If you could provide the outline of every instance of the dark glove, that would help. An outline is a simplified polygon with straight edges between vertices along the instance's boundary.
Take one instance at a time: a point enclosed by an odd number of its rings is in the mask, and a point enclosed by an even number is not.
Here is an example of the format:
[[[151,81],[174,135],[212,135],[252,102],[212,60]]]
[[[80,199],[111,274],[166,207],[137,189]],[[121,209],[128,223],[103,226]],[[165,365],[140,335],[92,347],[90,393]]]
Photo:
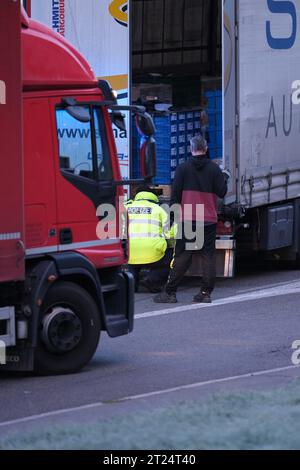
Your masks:
[[[226,179],[227,183],[228,181],[231,177],[231,174],[229,170],[228,169],[224,169],[223,171],[222,169],[222,172],[224,176],[224,178]]]

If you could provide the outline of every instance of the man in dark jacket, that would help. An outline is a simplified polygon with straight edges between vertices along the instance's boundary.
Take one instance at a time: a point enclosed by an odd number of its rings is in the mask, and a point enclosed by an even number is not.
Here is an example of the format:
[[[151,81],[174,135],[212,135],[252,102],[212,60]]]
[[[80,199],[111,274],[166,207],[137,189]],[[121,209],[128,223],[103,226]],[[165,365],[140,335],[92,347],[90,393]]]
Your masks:
[[[203,268],[203,276],[200,292],[194,297],[193,302],[211,303],[211,294],[215,286],[216,266],[215,251],[217,219],[217,198],[224,198],[227,192],[227,184],[228,174],[222,172],[218,165],[206,157],[207,149],[207,143],[202,136],[196,136],[191,141],[192,158],[177,168],[172,188],[171,204],[181,204],[181,229],[176,241],[174,256],[168,281],[163,292],[154,298],[155,303],[177,303],[176,293],[178,286],[183,278],[191,263],[193,254],[199,247],[195,241],[191,249],[191,239],[186,236],[186,227],[191,226],[194,233],[204,232],[204,242],[200,250]],[[204,212],[200,210],[204,205]]]

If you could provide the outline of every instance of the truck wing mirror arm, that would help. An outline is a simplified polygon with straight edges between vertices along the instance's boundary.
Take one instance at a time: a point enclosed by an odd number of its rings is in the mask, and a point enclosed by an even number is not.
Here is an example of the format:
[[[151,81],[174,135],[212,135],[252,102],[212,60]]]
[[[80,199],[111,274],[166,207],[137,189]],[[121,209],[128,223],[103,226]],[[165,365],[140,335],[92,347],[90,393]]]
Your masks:
[[[112,104],[110,101],[110,104],[107,104],[110,109],[118,111],[130,111],[135,114],[141,114],[141,115],[145,114],[146,110],[147,109],[143,106],[133,105],[120,105]]]
[[[62,98],[62,104],[67,113],[75,119],[79,121],[79,122],[86,123],[91,121],[91,117],[89,109],[79,105],[79,103],[73,98]]]

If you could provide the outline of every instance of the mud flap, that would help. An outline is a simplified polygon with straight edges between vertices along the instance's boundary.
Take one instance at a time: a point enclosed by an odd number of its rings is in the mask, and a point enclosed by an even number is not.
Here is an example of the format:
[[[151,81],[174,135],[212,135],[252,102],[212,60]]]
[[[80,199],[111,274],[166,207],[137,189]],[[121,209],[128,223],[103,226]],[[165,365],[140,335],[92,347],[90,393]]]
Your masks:
[[[107,332],[110,337],[115,337],[127,334],[133,330],[134,320],[134,279],[131,273],[124,272],[118,274],[117,284],[114,289],[112,289],[103,293],[106,312],[106,326]]]

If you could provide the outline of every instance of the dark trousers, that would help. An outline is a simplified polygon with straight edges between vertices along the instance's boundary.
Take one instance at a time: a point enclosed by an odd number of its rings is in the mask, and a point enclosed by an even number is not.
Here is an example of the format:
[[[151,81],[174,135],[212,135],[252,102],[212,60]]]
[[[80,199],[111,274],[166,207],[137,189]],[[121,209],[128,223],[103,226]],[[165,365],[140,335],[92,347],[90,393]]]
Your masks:
[[[216,224],[213,224],[204,226],[204,247],[199,251],[202,259],[203,275],[202,279],[201,290],[210,293],[213,291],[215,285],[216,269],[216,251],[215,247],[216,241]],[[187,241],[183,240],[177,240],[175,250],[174,258],[172,263],[169,277],[166,286],[166,293],[176,293],[177,289],[185,274],[191,264],[194,251],[187,251],[185,247]]]
[[[133,275],[135,279],[135,288],[137,292],[139,285],[140,274],[141,270],[149,270],[149,271],[146,277],[152,283],[153,287],[161,287],[165,285],[167,281],[169,274],[170,270],[170,266],[173,256],[173,249],[167,247],[164,257],[160,260],[154,263],[141,265],[128,265],[129,270]]]

